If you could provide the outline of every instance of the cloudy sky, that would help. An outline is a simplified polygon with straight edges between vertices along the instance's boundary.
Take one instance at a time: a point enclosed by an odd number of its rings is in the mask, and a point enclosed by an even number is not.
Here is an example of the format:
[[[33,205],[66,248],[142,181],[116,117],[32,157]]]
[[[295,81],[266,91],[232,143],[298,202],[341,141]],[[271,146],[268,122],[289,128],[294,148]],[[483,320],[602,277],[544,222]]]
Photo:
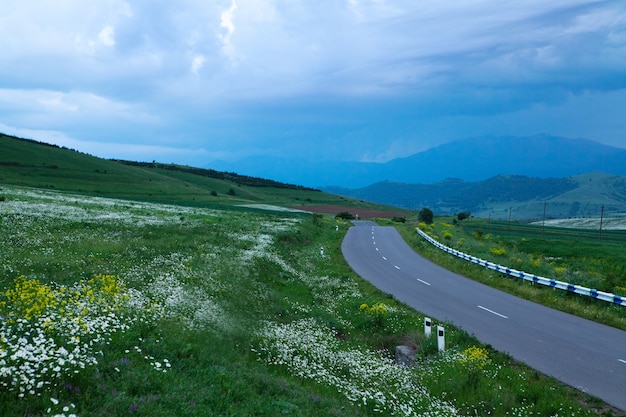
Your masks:
[[[53,143],[103,157],[182,163],[204,167],[210,160],[228,160],[260,155],[367,161],[385,161],[458,139],[483,135],[528,135],[537,133],[586,138],[614,146],[626,147],[626,1],[576,0],[130,0],[3,0],[0,24],[0,132]]]

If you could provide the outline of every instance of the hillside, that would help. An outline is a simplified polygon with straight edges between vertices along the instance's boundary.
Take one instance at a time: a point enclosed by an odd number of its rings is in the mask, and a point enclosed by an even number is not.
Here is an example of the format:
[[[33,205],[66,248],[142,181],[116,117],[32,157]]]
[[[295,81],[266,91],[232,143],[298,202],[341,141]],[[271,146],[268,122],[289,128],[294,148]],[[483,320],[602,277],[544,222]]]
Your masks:
[[[545,204],[547,218],[551,218],[600,216],[603,205],[606,214],[626,213],[626,177],[598,173],[562,178],[534,178],[523,176],[497,176],[484,181],[468,182],[456,179],[451,179],[433,184],[408,184],[393,182],[383,182],[355,190],[335,187],[322,188],[328,192],[416,210],[427,206],[439,214],[453,214],[463,211],[469,211],[478,217],[508,218],[510,213],[512,219],[535,219],[542,218]]]
[[[185,204],[194,206],[268,204],[289,207],[316,205],[335,205],[361,207],[388,211],[390,208],[349,198],[327,194],[315,189],[242,175],[192,167],[153,162],[147,163],[124,161],[106,160],[65,148],[25,139],[0,134],[0,184],[8,184],[83,193],[84,194],[155,202]]]

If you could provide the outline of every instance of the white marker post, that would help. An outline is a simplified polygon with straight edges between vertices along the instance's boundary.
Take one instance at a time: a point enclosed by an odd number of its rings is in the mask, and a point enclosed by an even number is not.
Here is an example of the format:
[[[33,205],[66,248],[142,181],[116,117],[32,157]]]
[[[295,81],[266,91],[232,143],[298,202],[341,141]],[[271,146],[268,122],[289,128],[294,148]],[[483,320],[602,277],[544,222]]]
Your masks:
[[[431,319],[427,317],[425,317],[424,320],[424,331],[425,337],[429,338],[431,336],[432,324]]]
[[[324,248],[322,247],[320,247],[320,254],[323,258],[324,254]]]
[[[437,327],[438,341],[438,351],[442,353],[445,349],[445,332],[443,327],[439,326]]]

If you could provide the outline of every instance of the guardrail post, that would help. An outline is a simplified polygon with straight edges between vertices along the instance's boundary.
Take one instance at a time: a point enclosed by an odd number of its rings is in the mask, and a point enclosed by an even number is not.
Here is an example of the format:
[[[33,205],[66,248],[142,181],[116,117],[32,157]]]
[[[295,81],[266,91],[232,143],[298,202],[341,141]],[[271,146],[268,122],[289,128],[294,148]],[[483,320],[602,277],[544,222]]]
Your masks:
[[[430,318],[426,317],[424,319],[424,333],[427,338],[429,338],[431,335],[431,331],[432,323]]]
[[[439,326],[437,327],[438,341],[438,351],[442,353],[445,349],[445,331],[443,327]]]

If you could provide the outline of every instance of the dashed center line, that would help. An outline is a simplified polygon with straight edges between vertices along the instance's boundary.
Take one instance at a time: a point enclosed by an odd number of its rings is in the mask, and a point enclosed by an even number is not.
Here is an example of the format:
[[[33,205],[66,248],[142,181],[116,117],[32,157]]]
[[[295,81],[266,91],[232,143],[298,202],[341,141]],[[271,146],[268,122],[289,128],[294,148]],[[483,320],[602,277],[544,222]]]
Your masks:
[[[374,248],[377,250],[375,251],[379,251],[379,248],[378,247]]]
[[[478,305],[478,309],[479,308],[495,315],[505,319],[508,319],[508,317],[506,316],[489,309],[485,307]]]
[[[432,286],[431,285],[430,283],[425,281],[418,278],[417,281],[422,282],[420,283],[424,284],[428,286]]]
[[[398,270],[400,270],[400,268],[396,265],[393,266]]]
[[[626,360],[620,359],[617,360],[621,362],[625,364],[626,364]]]
[[[384,256],[382,256],[383,260],[387,261],[387,258]]]

